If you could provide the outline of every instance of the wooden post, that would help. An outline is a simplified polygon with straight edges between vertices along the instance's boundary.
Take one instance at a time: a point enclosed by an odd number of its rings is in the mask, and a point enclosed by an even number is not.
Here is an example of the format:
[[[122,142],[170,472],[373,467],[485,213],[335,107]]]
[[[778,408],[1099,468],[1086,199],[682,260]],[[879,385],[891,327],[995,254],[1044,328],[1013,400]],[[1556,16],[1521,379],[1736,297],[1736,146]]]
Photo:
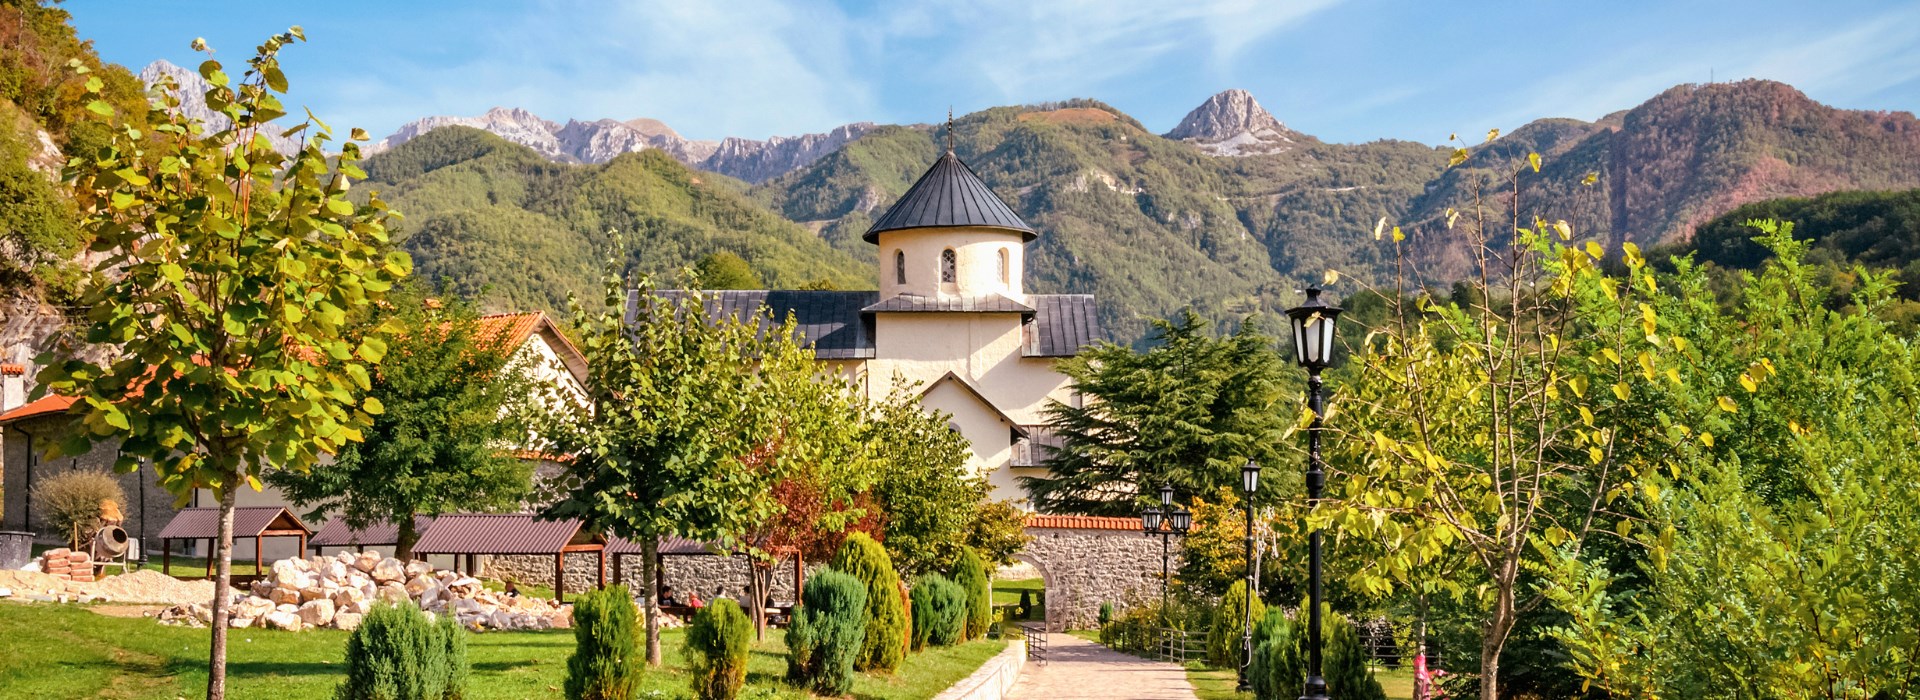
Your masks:
[[[556,554],[555,565],[554,590],[556,602],[564,602],[564,564],[565,552],[562,551]]]
[[[599,566],[598,579],[598,587],[604,590],[607,586],[607,573],[608,567],[607,554],[604,548],[597,553]]]
[[[796,549],[793,558],[794,590],[794,598],[793,603],[797,606],[800,599],[800,595],[804,588],[804,563],[802,554]]]
[[[163,561],[163,574],[170,576],[170,540],[162,537]]]
[[[263,536],[254,536],[256,547],[256,567],[255,574],[258,575],[262,569],[264,560],[263,553]]]

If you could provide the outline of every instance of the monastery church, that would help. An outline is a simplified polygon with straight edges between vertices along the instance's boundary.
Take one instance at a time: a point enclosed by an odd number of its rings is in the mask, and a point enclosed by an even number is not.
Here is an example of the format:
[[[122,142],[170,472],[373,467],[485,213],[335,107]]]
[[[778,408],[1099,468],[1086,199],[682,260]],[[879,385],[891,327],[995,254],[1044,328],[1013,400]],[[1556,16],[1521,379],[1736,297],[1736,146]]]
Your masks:
[[[971,468],[987,475],[994,499],[1025,499],[1016,477],[1045,475],[1042,465],[1051,436],[1043,427],[1050,399],[1076,406],[1080,396],[1054,365],[1099,337],[1093,296],[1081,294],[1028,294],[1023,285],[1025,246],[1039,235],[985,185],[950,149],[862,236],[878,247],[878,291],[751,290],[706,292],[709,312],[747,319],[764,307],[776,321],[793,316],[803,343],[812,346],[818,359],[853,379],[868,398],[883,399],[899,385],[921,393],[924,407],[950,415],[952,427],[972,442]]]

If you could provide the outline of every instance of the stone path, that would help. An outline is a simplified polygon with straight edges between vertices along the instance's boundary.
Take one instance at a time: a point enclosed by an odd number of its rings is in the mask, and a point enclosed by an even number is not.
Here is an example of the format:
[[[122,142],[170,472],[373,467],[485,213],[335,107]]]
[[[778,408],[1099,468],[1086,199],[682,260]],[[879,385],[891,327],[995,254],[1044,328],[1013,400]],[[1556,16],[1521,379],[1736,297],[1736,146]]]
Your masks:
[[[1028,663],[1008,696],[1009,700],[1197,700],[1183,669],[1174,664],[1148,660],[1114,651],[1096,643],[1063,633],[1049,634],[1048,662],[1044,666],[1032,660]]]

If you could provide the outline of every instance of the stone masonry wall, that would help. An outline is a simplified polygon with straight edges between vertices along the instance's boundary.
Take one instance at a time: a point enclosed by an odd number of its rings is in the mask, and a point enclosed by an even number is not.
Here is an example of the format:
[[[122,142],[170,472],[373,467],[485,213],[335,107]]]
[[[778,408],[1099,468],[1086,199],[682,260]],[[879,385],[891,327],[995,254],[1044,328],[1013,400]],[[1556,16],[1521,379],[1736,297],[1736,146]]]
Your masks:
[[[22,530],[34,532],[37,543],[59,544],[67,542],[67,533],[56,533],[48,529],[37,511],[28,520],[30,487],[50,477],[74,470],[99,470],[115,474],[128,500],[120,507],[125,519],[123,527],[132,538],[141,538],[149,557],[158,561],[160,554],[159,531],[179,512],[174,506],[174,497],[158,484],[158,478],[153,468],[144,466],[136,473],[114,473],[114,465],[119,456],[118,440],[103,441],[85,454],[46,460],[43,452],[68,421],[65,417],[52,416],[26,420],[0,429],[0,494],[0,530]],[[182,543],[176,541],[175,554],[182,554]],[[29,444],[35,454],[29,467]]]
[[[504,580],[510,579],[519,583],[552,587],[554,560],[552,555],[499,555],[481,558],[480,568],[484,578]],[[569,594],[577,594],[597,587],[600,566],[597,554],[588,552],[566,554],[564,573],[565,591]],[[612,584],[613,570],[609,561],[608,582]]]
[[[683,598],[691,591],[697,591],[703,599],[711,599],[723,588],[730,597],[740,598],[748,583],[750,562],[745,556],[686,556],[670,555],[664,557],[664,581]],[[502,555],[483,558],[481,567],[484,577],[542,586],[552,586],[553,557],[545,555]],[[588,552],[567,555],[565,571],[566,589],[570,594],[585,591],[595,587],[599,570],[596,555]],[[642,580],[642,560],[639,554],[618,557],[619,569],[617,578],[613,561],[609,561],[608,584],[617,580],[630,586],[638,587]],[[776,566],[772,583],[772,601],[790,602],[795,599],[790,560],[782,559]],[[808,567],[810,573],[823,565],[815,564]]]
[[[1161,570],[1161,543],[1158,537],[1147,537],[1137,531],[1049,528],[1030,528],[1026,531],[1033,538],[1019,555],[1041,569],[1046,587],[1047,625],[1050,630],[1085,629],[1097,626],[1098,610],[1103,601],[1119,604],[1136,597],[1157,595]],[[1172,546],[1172,567],[1179,567],[1179,542]]]

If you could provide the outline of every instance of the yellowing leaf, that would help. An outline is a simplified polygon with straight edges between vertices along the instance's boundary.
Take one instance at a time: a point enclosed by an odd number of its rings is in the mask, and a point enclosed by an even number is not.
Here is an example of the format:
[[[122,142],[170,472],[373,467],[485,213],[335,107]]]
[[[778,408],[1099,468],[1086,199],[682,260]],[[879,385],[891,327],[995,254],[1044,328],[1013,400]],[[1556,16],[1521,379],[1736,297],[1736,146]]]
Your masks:
[[[1581,184],[1585,186],[1589,186],[1595,184],[1598,179],[1598,175],[1597,171],[1591,171],[1582,179]]]
[[[1570,240],[1572,232],[1571,225],[1564,220],[1557,220],[1552,226],[1562,240],[1565,241]]]
[[[1529,153],[1528,158],[1528,162],[1534,172],[1538,173],[1541,168],[1541,156],[1537,153]]]
[[[263,491],[263,486],[256,476],[252,475],[247,475],[246,480],[247,484],[251,489],[257,493]]]
[[[1602,348],[1602,355],[1610,362],[1616,365],[1622,363],[1622,358],[1613,348]]]
[[[1604,460],[1604,453],[1599,447],[1589,447],[1589,456],[1591,463],[1598,464]]]
[[[1616,382],[1612,388],[1614,393],[1620,400],[1625,401],[1629,399],[1631,395],[1629,386],[1624,382]]]
[[[1739,382],[1744,389],[1750,393],[1757,392],[1757,384],[1751,376],[1747,373],[1742,373],[1739,377]]]
[[[1373,238],[1377,241],[1382,239],[1388,219],[1388,218],[1384,216],[1379,219],[1373,232]]]
[[[1674,336],[1671,339],[1676,351],[1685,352],[1689,343],[1685,338]]]
[[[365,398],[362,405],[362,409],[369,415],[379,415],[384,413],[384,406],[377,398],[369,396]]]
[[[1577,397],[1584,397],[1589,384],[1588,378],[1582,376],[1577,376],[1572,378],[1568,381],[1569,387]]]
[[[1672,384],[1677,385],[1683,384],[1679,374],[1675,368],[1670,367],[1665,370],[1666,376]]]
[[[1717,400],[1717,405],[1720,410],[1730,413],[1734,413],[1738,411],[1738,406],[1731,398],[1724,396],[1720,396]]]
[[[1488,131],[1486,139],[1488,141],[1494,141],[1499,137],[1500,131],[1497,127]]]
[[[1453,167],[1465,162],[1469,157],[1469,151],[1465,148],[1456,148],[1450,158],[1448,168]]]
[[[1404,241],[1406,237],[1401,228],[1397,226],[1393,226],[1391,233],[1393,242],[1399,242]]]
[[[1590,409],[1585,406],[1580,406],[1578,410],[1581,416],[1582,422],[1591,427],[1595,424],[1595,418]]]
[[[1323,283],[1328,286],[1336,284],[1340,278],[1340,273],[1336,270],[1329,269],[1325,272],[1323,278]]]

